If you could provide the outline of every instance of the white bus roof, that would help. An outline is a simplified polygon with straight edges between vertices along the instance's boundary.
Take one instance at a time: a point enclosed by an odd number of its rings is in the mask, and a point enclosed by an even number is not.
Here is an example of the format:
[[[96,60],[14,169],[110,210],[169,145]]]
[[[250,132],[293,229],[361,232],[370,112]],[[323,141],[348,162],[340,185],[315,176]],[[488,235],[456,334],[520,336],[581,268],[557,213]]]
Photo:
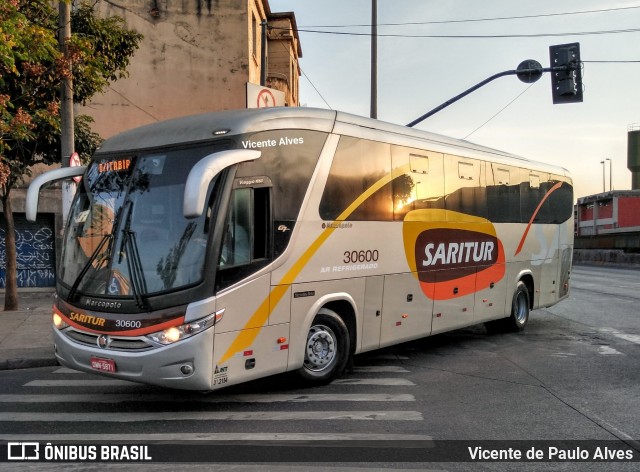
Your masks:
[[[131,151],[183,144],[211,141],[217,137],[228,136],[278,129],[309,129],[371,139],[411,147],[423,148],[438,152],[457,155],[464,157],[488,159],[510,165],[534,168],[541,171],[568,176],[568,171],[561,167],[530,160],[522,157],[457,139],[417,129],[332,110],[301,107],[283,107],[263,109],[247,109],[215,112],[178,118],[151,124],[127,131],[106,140],[99,150],[99,154],[105,153]]]

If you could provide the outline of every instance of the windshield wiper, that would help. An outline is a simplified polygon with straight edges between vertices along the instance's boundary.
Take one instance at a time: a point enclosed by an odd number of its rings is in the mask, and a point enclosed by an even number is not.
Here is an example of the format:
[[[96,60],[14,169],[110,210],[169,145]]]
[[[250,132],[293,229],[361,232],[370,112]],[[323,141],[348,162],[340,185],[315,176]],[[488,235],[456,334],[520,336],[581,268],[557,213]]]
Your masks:
[[[136,233],[130,229],[131,225],[132,202],[130,201],[126,204],[128,205],[125,224],[122,230],[123,235],[123,252],[121,250],[120,263],[124,253],[126,254],[127,266],[131,280],[131,288],[137,305],[140,309],[147,310],[150,308],[147,300],[144,294],[147,294],[147,286],[136,239]]]
[[[92,253],[80,272],[76,278],[68,294],[67,298],[71,301],[74,297],[77,291],[80,284],[83,280],[86,274],[92,266],[97,257],[102,254],[102,250],[107,242],[113,238],[112,234],[105,234],[98,245]],[[109,258],[109,254],[103,256],[103,258],[100,262],[100,266],[107,259]]]

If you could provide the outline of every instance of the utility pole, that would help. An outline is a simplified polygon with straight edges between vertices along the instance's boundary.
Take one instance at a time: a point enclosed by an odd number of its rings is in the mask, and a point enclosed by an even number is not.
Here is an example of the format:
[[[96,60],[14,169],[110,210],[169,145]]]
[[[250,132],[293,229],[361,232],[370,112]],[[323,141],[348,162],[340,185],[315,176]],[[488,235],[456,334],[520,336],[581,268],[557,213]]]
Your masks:
[[[67,74],[62,77],[61,84],[60,98],[61,104],[60,108],[61,118],[61,163],[64,168],[70,166],[70,157],[74,151],[74,122],[73,99],[73,84],[71,76],[71,69]],[[66,0],[59,1],[59,35],[58,37],[60,50],[65,56],[68,53],[67,40],[71,38],[71,4]],[[62,217],[66,221],[75,191],[75,184],[69,180],[65,180],[62,184]]]
[[[370,118],[377,118],[377,0],[372,0],[371,13],[371,91]]]

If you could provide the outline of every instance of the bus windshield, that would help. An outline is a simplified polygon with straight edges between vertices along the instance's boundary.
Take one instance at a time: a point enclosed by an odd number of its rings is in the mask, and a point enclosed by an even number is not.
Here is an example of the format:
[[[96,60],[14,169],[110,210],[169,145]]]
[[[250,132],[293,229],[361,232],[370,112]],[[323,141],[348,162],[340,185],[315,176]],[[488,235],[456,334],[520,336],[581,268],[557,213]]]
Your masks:
[[[206,214],[189,220],[183,216],[183,199],[185,182],[188,172],[198,160],[213,151],[209,147],[134,155],[119,155],[93,161],[89,167],[72,206],[65,238],[60,266],[59,281],[70,288],[70,299],[76,292],[89,296],[133,297],[138,301],[143,301],[145,296],[195,284],[202,280],[207,241]]]

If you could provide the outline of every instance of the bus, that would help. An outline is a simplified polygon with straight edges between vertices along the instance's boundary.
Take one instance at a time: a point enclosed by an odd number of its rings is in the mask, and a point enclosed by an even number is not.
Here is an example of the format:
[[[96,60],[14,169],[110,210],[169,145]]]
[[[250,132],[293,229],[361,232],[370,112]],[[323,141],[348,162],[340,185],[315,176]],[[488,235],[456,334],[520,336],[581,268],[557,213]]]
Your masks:
[[[27,192],[27,219],[36,219],[39,188],[55,180],[83,176],[66,221],[56,283],[53,319],[55,354],[60,364],[81,371],[172,388],[209,391],[277,373],[295,372],[312,384],[327,383],[339,376],[356,354],[481,323],[492,331],[523,330],[533,309],[549,306],[568,296],[573,240],[573,190],[567,170],[439,135],[331,110],[300,108],[275,108],[218,112],[160,122],[125,132],[105,141],[86,166],[55,169],[36,177]]]

